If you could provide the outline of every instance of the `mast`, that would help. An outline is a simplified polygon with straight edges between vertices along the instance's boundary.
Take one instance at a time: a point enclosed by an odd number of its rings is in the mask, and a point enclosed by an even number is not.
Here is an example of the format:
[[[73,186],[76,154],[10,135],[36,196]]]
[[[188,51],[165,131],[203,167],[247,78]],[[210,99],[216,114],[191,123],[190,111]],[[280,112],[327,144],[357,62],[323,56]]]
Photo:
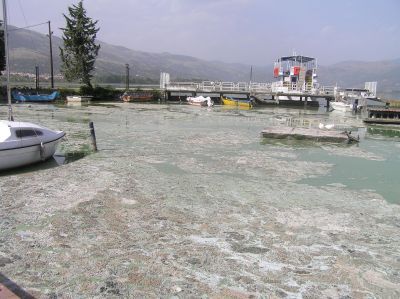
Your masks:
[[[9,57],[8,38],[7,19],[7,15],[6,0],[2,0],[3,8],[3,18],[4,38],[5,52],[6,60],[6,64],[7,84],[7,88],[8,108],[8,119],[9,121],[13,121],[12,108],[11,102],[10,83],[10,70]]]

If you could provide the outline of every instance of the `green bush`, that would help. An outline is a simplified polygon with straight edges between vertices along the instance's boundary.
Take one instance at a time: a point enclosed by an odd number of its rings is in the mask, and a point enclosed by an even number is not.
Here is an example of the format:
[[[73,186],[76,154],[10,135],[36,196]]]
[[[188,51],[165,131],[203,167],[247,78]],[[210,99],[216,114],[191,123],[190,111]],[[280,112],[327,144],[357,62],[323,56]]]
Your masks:
[[[113,100],[119,98],[122,92],[115,89],[111,87],[103,87],[97,86],[91,90],[85,88],[81,88],[81,91],[89,92],[91,93],[86,93],[86,95],[92,95],[94,100]],[[85,95],[83,94],[81,93],[81,95]]]

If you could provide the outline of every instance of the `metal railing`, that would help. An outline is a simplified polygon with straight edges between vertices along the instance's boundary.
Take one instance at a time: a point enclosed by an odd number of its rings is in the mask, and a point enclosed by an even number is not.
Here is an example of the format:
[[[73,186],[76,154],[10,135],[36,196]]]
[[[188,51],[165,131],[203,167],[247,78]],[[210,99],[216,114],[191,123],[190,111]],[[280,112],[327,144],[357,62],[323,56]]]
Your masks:
[[[319,95],[328,95],[332,96],[336,94],[337,90],[337,87],[331,86],[315,86],[310,82],[305,82],[301,84],[288,82],[259,83],[255,82],[247,83],[249,82],[238,82],[204,81],[199,83],[193,82],[170,82],[166,87],[166,91],[177,91],[200,92],[235,92],[258,93],[301,93]]]

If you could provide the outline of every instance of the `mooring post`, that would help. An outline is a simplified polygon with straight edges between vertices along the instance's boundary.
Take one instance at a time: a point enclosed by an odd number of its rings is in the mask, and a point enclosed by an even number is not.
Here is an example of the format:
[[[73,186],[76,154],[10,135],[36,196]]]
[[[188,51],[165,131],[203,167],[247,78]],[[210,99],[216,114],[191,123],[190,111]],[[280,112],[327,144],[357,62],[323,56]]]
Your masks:
[[[325,98],[326,100],[326,111],[329,111],[330,105],[330,103],[331,99],[327,97]]]
[[[93,150],[94,151],[96,152],[97,150],[97,145],[95,133],[94,125],[92,121],[89,124],[91,139]]]

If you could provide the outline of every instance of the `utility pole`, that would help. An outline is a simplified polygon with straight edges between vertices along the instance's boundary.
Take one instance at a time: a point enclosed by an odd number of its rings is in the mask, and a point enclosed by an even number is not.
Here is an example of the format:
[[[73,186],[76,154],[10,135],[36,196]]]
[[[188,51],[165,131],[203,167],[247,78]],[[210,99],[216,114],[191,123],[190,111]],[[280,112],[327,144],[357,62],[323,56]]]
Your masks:
[[[35,78],[36,88],[36,92],[38,92],[39,88],[39,66],[35,66]]]
[[[50,21],[48,21],[48,28],[49,32],[48,37],[49,35],[50,54],[50,59],[51,77],[51,88],[54,89],[54,79],[53,62],[52,44],[52,37],[53,31],[52,33],[51,28]]]
[[[129,64],[126,64],[126,91],[129,91]]]

